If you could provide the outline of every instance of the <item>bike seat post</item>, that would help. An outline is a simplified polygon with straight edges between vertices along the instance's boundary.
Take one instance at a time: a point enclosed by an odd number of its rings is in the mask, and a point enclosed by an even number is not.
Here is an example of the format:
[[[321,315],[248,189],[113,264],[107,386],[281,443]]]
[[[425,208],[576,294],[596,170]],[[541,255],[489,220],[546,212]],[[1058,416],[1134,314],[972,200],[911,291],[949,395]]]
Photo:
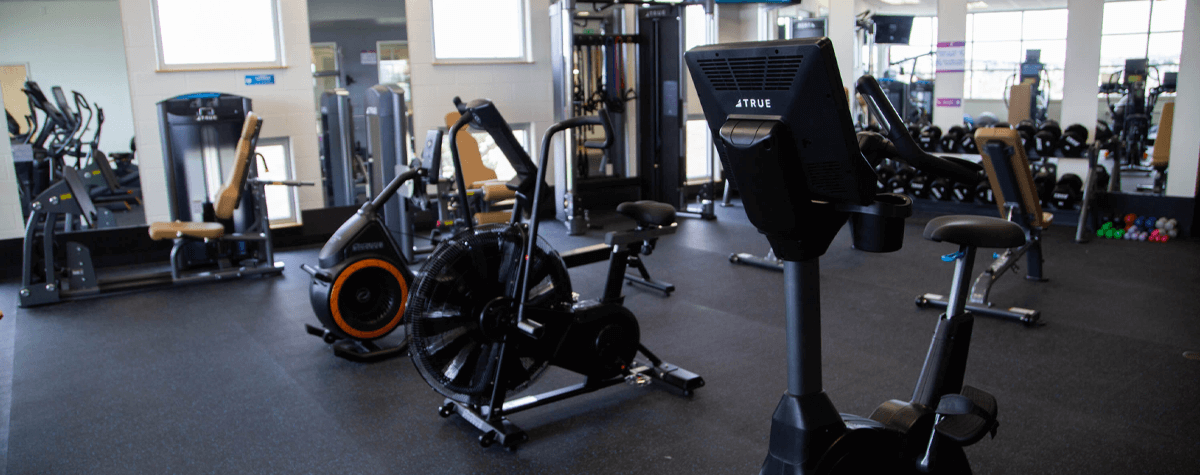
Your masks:
[[[969,286],[977,247],[961,245],[959,251],[959,256],[956,260],[955,271],[951,287],[949,304],[947,308],[946,318],[951,320],[964,314],[970,290]]]

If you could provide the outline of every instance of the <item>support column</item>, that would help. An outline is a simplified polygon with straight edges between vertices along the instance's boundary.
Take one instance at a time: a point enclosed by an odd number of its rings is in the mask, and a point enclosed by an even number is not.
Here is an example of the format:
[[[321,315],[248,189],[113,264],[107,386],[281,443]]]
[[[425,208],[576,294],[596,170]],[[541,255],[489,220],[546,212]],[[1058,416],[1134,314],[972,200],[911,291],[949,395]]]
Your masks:
[[[1060,123],[1064,126],[1079,123],[1088,129],[1090,138],[1094,140],[1094,131],[1097,120],[1097,85],[1100,62],[1100,50],[1104,0],[1068,0],[1068,28],[1066,42],[1066,55],[1064,89]]]
[[[962,124],[963,118],[963,106],[965,73],[961,72],[938,72],[936,76],[934,94],[933,123],[943,130],[947,130],[951,127]],[[966,19],[967,10],[965,1],[959,0],[938,0],[938,34],[939,50],[945,44],[965,41]]]
[[[1184,20],[1183,41],[1178,78],[1178,94],[1176,98],[1166,196],[1191,197],[1196,196],[1197,184],[1197,169],[1200,162],[1200,1],[1187,1]]]
[[[832,41],[837,57],[838,66],[844,86],[850,90],[854,90],[855,76],[856,39],[855,30],[855,0],[829,0],[829,8],[827,29],[829,37]]]

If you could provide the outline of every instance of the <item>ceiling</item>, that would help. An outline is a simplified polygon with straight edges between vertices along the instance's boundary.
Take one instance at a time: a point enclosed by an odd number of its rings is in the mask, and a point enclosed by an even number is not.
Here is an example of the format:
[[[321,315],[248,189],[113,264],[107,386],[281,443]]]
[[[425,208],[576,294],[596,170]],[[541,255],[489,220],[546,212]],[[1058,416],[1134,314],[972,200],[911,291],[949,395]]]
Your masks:
[[[984,0],[988,7],[976,9],[970,9],[969,12],[1051,9],[1067,8],[1067,0]],[[909,5],[890,5],[881,0],[863,0],[870,10],[885,13],[911,14],[921,16],[936,15],[938,0],[918,0],[919,4]]]

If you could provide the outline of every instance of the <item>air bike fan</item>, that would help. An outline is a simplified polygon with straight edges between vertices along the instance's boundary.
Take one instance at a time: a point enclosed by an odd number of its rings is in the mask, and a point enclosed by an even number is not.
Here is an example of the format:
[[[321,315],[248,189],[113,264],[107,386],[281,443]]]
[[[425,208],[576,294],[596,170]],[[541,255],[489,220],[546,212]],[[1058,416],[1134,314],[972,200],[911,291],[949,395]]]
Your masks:
[[[599,117],[574,118],[551,126],[544,137],[540,168],[535,169],[523,151],[517,179],[510,185],[519,194],[512,223],[469,228],[438,245],[416,283],[405,316],[413,361],[424,379],[446,398],[438,413],[445,418],[457,413],[484,433],[478,439],[484,448],[496,443],[512,450],[528,436],[507,419],[508,415],[625,382],[644,385],[655,379],[679,389],[685,396],[704,384],[699,376],[660,360],[641,345],[637,319],[622,303],[621,289],[631,247],[674,231],[674,213],[662,217],[659,204],[646,202],[632,203],[651,220],[634,231],[608,234],[611,248],[608,285],[601,299],[576,302],[566,266],[558,254],[537,237],[540,213],[530,213],[546,191],[544,181],[550,141],[557,132],[587,125],[600,125],[606,130],[605,144],[589,143],[588,147],[607,148],[611,131],[608,121]],[[491,102],[479,99],[460,109],[463,117],[451,128],[450,137],[469,122],[490,131],[498,142],[511,139],[511,133]],[[550,364],[584,375],[585,382],[536,395],[509,400],[508,396],[529,388]],[[460,166],[456,142],[451,140],[451,155],[457,170]],[[457,175],[459,194],[466,194],[461,172]],[[517,219],[523,212],[529,214],[528,224]],[[640,351],[649,362],[645,364],[635,359]]]

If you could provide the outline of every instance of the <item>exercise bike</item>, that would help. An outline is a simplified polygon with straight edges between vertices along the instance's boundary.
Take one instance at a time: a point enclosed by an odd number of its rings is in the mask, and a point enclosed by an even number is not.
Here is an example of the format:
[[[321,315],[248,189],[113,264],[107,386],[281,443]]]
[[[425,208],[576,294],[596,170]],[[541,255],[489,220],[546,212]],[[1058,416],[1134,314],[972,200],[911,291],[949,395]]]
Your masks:
[[[674,232],[675,209],[669,205],[649,202],[627,203],[625,208],[640,222],[636,230],[609,234],[605,240],[610,242],[609,273],[603,296],[597,300],[576,301],[564,260],[537,235],[543,214],[538,212],[548,192],[545,180],[551,141],[556,133],[584,126],[602,126],[606,141],[584,145],[591,148],[607,148],[613,136],[610,123],[602,117],[580,117],[551,125],[543,140],[539,167],[517,167],[518,177],[508,185],[518,196],[509,222],[476,226],[468,220],[467,229],[438,245],[414,286],[405,318],[413,362],[427,383],[446,398],[437,413],[445,418],[457,413],[481,431],[479,442],[482,447],[498,444],[511,450],[529,437],[507,418],[513,414],[625,382],[641,386],[657,379],[687,396],[704,384],[702,377],[659,359],[641,343],[637,318],[624,306],[621,291],[630,253],[646,241]],[[585,382],[540,394],[513,399],[508,397],[529,387],[551,364],[585,376]],[[491,102],[477,99],[461,108],[462,114],[448,134],[453,138],[464,125],[484,116],[483,123],[503,123]],[[450,141],[460,202],[467,202],[456,141]],[[639,351],[648,362],[636,360]],[[511,138],[503,135],[496,142]]]
[[[904,195],[876,193],[875,165],[884,158],[896,158],[926,171],[969,184],[978,180],[977,174],[963,166],[924,153],[902,127],[893,127],[887,132],[891,141],[864,141],[875,146],[859,149],[831,42],[826,38],[811,39],[701,46],[684,54],[721,159],[742,192],[744,207],[750,220],[767,238],[784,267],[788,356],[788,388],[773,415],[768,455],[761,468],[761,474],[868,473],[971,473],[963,448],[996,431],[996,399],[985,392],[963,384],[973,319],[964,309],[968,281],[977,247],[1017,247],[1026,240],[1020,226],[1000,219],[974,216],[945,216],[930,221],[923,234],[926,239],[960,245],[958,251],[942,258],[956,263],[949,310],[939,320],[911,401],[886,401],[868,418],[838,413],[821,385],[820,289],[819,257],[825,253],[841,227],[850,221],[855,249],[873,252],[893,252],[903,245],[904,219],[911,214],[911,199]],[[903,124],[873,77],[863,76],[856,87],[885,124]]]
[[[302,263],[301,268],[312,276],[309,300],[322,327],[305,324],[307,333],[320,338],[332,347],[335,355],[355,362],[376,362],[403,354],[408,344],[407,334],[380,344],[394,331],[401,328],[413,275],[411,268],[417,250],[413,245],[412,235],[414,228],[410,214],[410,200],[421,206],[431,201],[425,194],[428,177],[439,175],[441,134],[437,132],[428,135],[422,159],[413,162],[336,230],[319,253],[317,267]],[[401,230],[398,237],[388,227],[384,216],[393,212]],[[439,213],[439,221],[447,219]],[[390,203],[395,198],[399,203]]]

